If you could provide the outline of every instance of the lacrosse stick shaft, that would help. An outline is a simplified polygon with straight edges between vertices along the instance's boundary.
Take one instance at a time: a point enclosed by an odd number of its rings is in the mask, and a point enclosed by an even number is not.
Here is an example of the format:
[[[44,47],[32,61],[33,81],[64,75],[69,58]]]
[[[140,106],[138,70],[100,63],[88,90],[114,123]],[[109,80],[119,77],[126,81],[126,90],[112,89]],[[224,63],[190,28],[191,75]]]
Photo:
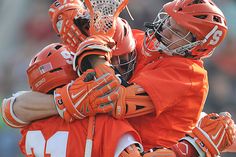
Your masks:
[[[91,157],[92,155],[93,140],[95,125],[95,116],[90,116],[89,119],[88,123],[87,136],[85,148],[85,153],[84,157]]]
[[[128,0],[85,0],[85,3],[90,13],[90,34],[93,35],[106,35],[111,37],[114,35],[116,18],[118,17],[120,13],[128,3]],[[90,118],[89,116],[88,129],[85,150],[85,157],[91,157],[92,153],[93,138],[94,134],[95,122],[95,116],[91,116]]]

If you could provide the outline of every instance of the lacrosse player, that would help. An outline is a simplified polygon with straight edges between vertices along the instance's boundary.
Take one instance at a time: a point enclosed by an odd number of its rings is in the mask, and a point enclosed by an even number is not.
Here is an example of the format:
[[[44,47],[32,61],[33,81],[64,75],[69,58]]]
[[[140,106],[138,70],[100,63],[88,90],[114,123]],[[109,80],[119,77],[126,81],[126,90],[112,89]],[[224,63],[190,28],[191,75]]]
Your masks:
[[[128,119],[129,122],[141,135],[145,149],[151,148],[155,146],[159,146],[170,147],[187,132],[191,130],[198,120],[204,104],[208,90],[207,78],[201,58],[208,56],[213,50],[223,39],[227,30],[223,14],[219,10],[213,3],[208,1],[179,1],[177,0],[164,5],[164,12],[160,12],[157,19],[152,23],[146,25],[148,28],[144,37],[144,32],[133,30],[137,44],[136,49],[137,56],[135,69],[129,82],[138,84],[130,87],[119,89],[120,96],[113,110],[113,117],[120,119],[130,117],[136,117]],[[98,54],[102,54],[107,59],[109,59],[109,52],[114,42],[108,37],[94,36],[85,40],[78,48],[74,61],[74,68],[83,72],[84,62],[87,55]],[[78,100],[68,103],[68,97],[62,96],[64,92],[65,88],[57,89],[56,93],[62,94],[59,100],[63,100],[64,106],[57,104],[57,107],[63,118],[72,117],[76,119],[81,118],[81,105],[76,109],[74,105]],[[153,102],[154,107],[149,105],[139,107],[148,109],[140,112],[137,104],[132,104],[127,100],[129,91],[133,87],[135,92],[146,89],[140,93],[147,93]],[[120,64],[114,65],[118,70],[122,72],[121,66],[130,62],[135,54],[127,54],[112,59]],[[205,9],[210,10],[207,17],[217,15],[213,18],[208,18],[201,16]],[[199,10],[193,15],[188,12],[194,9]],[[94,113],[89,113],[83,112],[84,116],[94,115]],[[184,21],[177,19],[181,17],[190,21]],[[109,71],[110,67],[100,66]],[[133,66],[122,66],[127,69]],[[106,108],[105,112],[111,111]],[[138,118],[136,116],[146,115]],[[200,27],[193,27],[198,24]],[[198,30],[202,27],[201,32]],[[88,51],[91,53],[83,53]]]

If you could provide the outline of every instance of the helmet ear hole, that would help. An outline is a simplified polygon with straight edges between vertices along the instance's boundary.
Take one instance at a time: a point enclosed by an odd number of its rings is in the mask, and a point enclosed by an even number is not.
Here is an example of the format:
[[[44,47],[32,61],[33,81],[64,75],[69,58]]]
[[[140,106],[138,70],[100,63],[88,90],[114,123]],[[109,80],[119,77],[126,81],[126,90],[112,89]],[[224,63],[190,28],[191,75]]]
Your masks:
[[[194,0],[192,4],[198,4],[205,3],[205,1],[203,0]]]
[[[207,15],[196,15],[193,17],[201,19],[206,19],[207,17]]]
[[[208,50],[209,49],[199,49],[196,51],[200,52],[204,52]]]
[[[222,23],[221,18],[217,16],[214,16],[213,19],[215,22]]]
[[[128,35],[127,34],[127,30],[125,26],[124,27],[124,36]]]
[[[58,50],[63,46],[61,45],[56,45],[55,48],[57,50]]]
[[[215,5],[210,1],[209,3],[213,6]]]
[[[48,72],[50,72],[51,73],[62,70],[62,68],[57,68],[55,69],[54,69]]]
[[[37,58],[36,56],[33,60],[33,63],[36,63],[34,62],[38,59]]]
[[[49,52],[47,56],[48,57],[53,53]]]
[[[182,11],[184,9],[180,8],[179,7],[178,11]]]

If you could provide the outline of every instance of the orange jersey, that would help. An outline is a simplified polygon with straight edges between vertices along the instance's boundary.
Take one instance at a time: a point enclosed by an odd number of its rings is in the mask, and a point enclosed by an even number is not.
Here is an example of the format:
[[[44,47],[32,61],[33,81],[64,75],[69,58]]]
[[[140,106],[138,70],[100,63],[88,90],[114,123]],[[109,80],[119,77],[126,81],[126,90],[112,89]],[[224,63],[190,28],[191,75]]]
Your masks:
[[[131,81],[143,87],[153,101],[156,110],[155,115],[149,115],[127,119],[130,123],[138,132],[142,139],[143,145],[145,149],[160,146],[169,147],[174,144],[185,135],[185,133],[192,130],[196,123],[199,117],[204,105],[208,91],[208,84],[207,73],[203,66],[202,60],[197,60],[189,59],[177,56],[169,56],[155,52],[150,53],[152,56],[145,55],[143,48],[143,38],[144,34],[143,32],[134,30],[134,35],[137,42],[137,47],[136,47],[138,55],[136,67]]]
[[[84,155],[88,124],[88,119],[78,120],[74,122],[69,124],[59,117],[55,116],[47,119],[35,122],[21,130],[22,136],[20,143],[20,148],[23,153],[24,154],[29,157],[39,156],[52,157],[83,157]],[[120,137],[126,133],[130,133],[139,143],[139,137],[135,130],[129,125],[127,121],[116,120],[110,116],[102,115],[97,115],[96,117],[94,137],[93,144],[92,157],[109,157],[114,156],[116,146]]]

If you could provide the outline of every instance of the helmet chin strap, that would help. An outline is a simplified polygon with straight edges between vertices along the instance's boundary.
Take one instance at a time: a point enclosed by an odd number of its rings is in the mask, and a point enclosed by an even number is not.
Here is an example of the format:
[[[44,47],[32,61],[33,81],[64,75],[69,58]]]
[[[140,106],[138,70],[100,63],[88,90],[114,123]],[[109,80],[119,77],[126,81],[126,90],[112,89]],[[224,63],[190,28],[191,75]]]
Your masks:
[[[153,23],[149,22],[145,22],[144,25],[144,27],[148,28],[146,29],[150,29],[154,30],[155,26]]]
[[[168,55],[172,56],[173,54],[173,52],[166,47],[161,41],[157,40],[156,41],[154,45],[157,51],[162,53],[162,52]]]

